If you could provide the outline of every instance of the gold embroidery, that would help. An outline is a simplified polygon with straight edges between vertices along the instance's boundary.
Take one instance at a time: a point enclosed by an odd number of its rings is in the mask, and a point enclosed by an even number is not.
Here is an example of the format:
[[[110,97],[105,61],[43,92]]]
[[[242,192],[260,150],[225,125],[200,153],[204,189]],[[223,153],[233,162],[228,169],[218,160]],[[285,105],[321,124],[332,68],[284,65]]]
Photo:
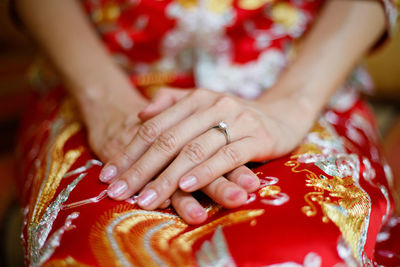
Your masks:
[[[32,186],[30,200],[31,205],[27,217],[29,223],[28,230],[28,248],[32,251],[34,250],[33,245],[34,232],[47,208],[51,202],[64,175],[68,170],[80,156],[85,148],[79,147],[75,149],[70,149],[64,155],[64,144],[83,127],[77,120],[77,115],[74,108],[74,103],[71,99],[67,99],[62,104],[52,124],[47,142],[42,146],[43,148],[39,154],[41,164],[38,169]]]
[[[187,9],[192,8],[197,6],[197,0],[178,0],[178,3],[183,7]]]
[[[303,207],[302,210],[307,216],[315,216],[317,213],[317,209],[314,203],[320,204],[323,215],[322,220],[326,222],[332,221],[337,225],[351,248],[355,257],[360,259],[362,246],[360,246],[365,237],[365,224],[368,217],[370,205],[368,196],[361,188],[357,186],[352,177],[347,177],[341,178],[336,176],[329,178],[323,175],[319,176],[313,172],[307,169],[299,169],[300,163],[296,161],[289,161],[284,165],[292,167],[292,171],[296,173],[305,173],[306,179],[306,186],[313,187],[315,191],[307,193],[304,198],[308,205]]]
[[[184,233],[182,233],[190,228],[182,219],[173,214],[165,213],[154,211],[147,211],[135,209],[131,209],[132,206],[123,205],[118,207],[102,216],[98,222],[93,227],[90,234],[90,242],[92,250],[101,266],[122,266],[126,263],[136,266],[157,266],[161,265],[174,266],[182,266],[195,265],[194,259],[192,253],[192,246],[197,240],[214,231],[219,226],[226,226],[251,220],[263,214],[264,210],[248,210],[235,212],[215,220],[207,224]]]
[[[52,260],[43,265],[43,267],[88,267],[91,265],[87,265],[77,261],[73,258],[69,256],[67,258],[63,259]]]
[[[306,144],[299,146],[293,153],[291,157],[292,158],[297,158],[303,155],[309,155],[318,154],[322,154],[322,152],[320,148],[319,148],[317,144],[310,143],[306,143]]]
[[[232,5],[233,0],[209,0],[208,3],[208,9],[212,11],[213,12],[221,14],[228,10]]]
[[[62,103],[59,111],[58,112],[58,117],[62,119],[64,121],[70,123],[80,123],[79,116],[77,112],[78,108],[75,101],[71,98],[65,98],[65,99]],[[83,127],[81,126],[74,126],[77,127]],[[70,137],[73,135],[72,133]]]
[[[39,219],[42,215],[45,209],[48,205],[53,197],[56,191],[63,176],[77,159],[83,151],[83,147],[77,148],[79,149],[69,150],[64,156],[62,151],[66,141],[73,135],[81,129],[81,124],[77,123],[73,123],[66,128],[58,137],[51,154],[51,162],[46,164],[50,164],[50,170],[48,177],[44,177],[44,171],[38,172],[37,180],[42,182],[36,184],[41,185],[38,193],[36,201],[30,203],[36,203],[33,212],[31,221],[37,223]],[[34,197],[36,194],[31,195]]]
[[[259,8],[263,6],[265,4],[273,2],[275,0],[239,0],[238,2],[238,6],[242,9],[250,10],[254,10]]]
[[[97,9],[93,12],[92,13],[92,18],[95,23],[111,23],[115,21],[120,15],[121,11],[120,6],[116,3],[110,3],[106,4],[102,7]]]
[[[239,223],[250,220],[263,214],[265,210],[259,209],[255,210],[247,210],[239,211],[226,215],[207,224],[181,235],[172,241],[171,251],[177,254],[183,254],[182,256],[192,251],[192,246],[198,239],[215,230],[219,225],[223,226],[227,226]]]
[[[279,186],[271,185],[270,186],[266,186],[260,189],[259,188],[258,194],[262,197],[266,197],[275,195],[280,193],[281,192],[281,188]]]
[[[296,159],[305,155],[311,155],[318,154],[318,155],[323,153],[322,148],[315,143],[311,142],[306,142],[297,147],[297,149],[291,154],[291,159]],[[322,126],[320,122],[316,122],[313,127],[309,134],[317,135],[319,139],[326,141],[330,141],[334,139],[335,137],[332,132],[330,132],[328,128]]]
[[[278,3],[272,7],[272,19],[273,21],[282,25],[286,28],[289,29],[295,26],[299,25],[299,23],[301,19],[300,12],[294,7],[287,3]]]

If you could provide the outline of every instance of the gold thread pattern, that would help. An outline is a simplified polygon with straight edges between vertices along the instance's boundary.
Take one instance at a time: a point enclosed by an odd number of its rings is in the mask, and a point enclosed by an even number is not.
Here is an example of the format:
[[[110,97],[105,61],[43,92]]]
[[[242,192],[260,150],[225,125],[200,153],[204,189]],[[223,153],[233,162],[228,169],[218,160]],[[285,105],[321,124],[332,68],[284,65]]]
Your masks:
[[[305,173],[306,181],[306,186],[312,187],[315,191],[307,193],[304,197],[307,204],[301,210],[308,216],[316,216],[317,210],[315,203],[320,205],[323,215],[322,220],[327,223],[329,220],[337,225],[351,248],[356,258],[361,258],[362,244],[366,234],[366,224],[369,218],[370,201],[367,194],[361,188],[357,186],[352,177],[347,177],[341,178],[336,176],[329,178],[323,175],[318,176],[317,174],[307,169],[299,169],[300,163],[296,161],[288,161],[285,165],[291,167],[293,172],[298,173]]]
[[[177,2],[183,7],[187,9],[193,8],[197,6],[198,2],[198,0],[178,0]]]
[[[52,203],[51,202],[55,194],[64,175],[81,155],[85,147],[79,147],[75,149],[71,149],[64,153],[64,147],[68,140],[79,131],[82,127],[74,108],[74,102],[70,99],[66,99],[61,105],[49,131],[49,136],[47,141],[39,154],[39,159],[40,165],[38,169],[32,185],[31,194],[29,203],[32,203],[28,211],[26,219],[28,226],[27,232],[28,236],[28,242],[27,246],[29,251],[33,253],[40,250],[46,240],[47,231],[51,229],[52,225],[46,225],[46,230],[40,231],[47,222],[48,218],[44,218]],[[40,238],[41,245],[36,244]]]
[[[67,258],[63,259],[52,260],[43,265],[43,267],[88,267],[91,265],[87,265],[79,262],[72,257],[68,256]]]
[[[74,102],[70,99],[66,99],[62,104],[56,118],[50,131],[50,136],[47,146],[48,148],[41,166],[38,171],[36,176],[31,194],[31,199],[29,203],[35,203],[34,208],[28,217],[30,222],[37,223],[40,217],[51,200],[53,198],[58,186],[64,175],[81,154],[83,151],[83,146],[76,149],[70,150],[64,155],[63,149],[66,142],[82,128],[82,124],[76,120],[78,118],[74,108]]]
[[[233,0],[209,0],[208,3],[208,9],[213,12],[215,13],[219,13],[220,14],[225,12],[231,8]]]
[[[64,175],[81,154],[83,151],[83,147],[68,151],[64,156],[64,158],[58,159],[54,159],[51,167],[51,171],[49,176],[47,180],[42,188],[41,193],[38,197],[37,205],[35,205],[34,213],[31,221],[34,223],[37,223],[39,219],[43,214],[44,211],[53,197],[58,187],[61,180]],[[77,129],[73,129],[74,131]]]
[[[259,8],[263,6],[263,5],[269,3],[271,3],[275,0],[239,0],[238,2],[238,6],[242,9],[250,10],[254,10]]]
[[[264,210],[250,210],[238,211],[219,218],[207,224],[184,233],[189,227],[182,219],[173,214],[154,211],[147,211],[134,209],[129,205],[121,205],[103,215],[93,227],[90,233],[90,242],[92,250],[96,257],[100,266],[123,266],[127,265],[142,266],[158,266],[162,265],[171,266],[182,266],[195,265],[195,260],[193,257],[192,247],[195,242],[206,235],[211,233],[216,230],[218,226],[227,226],[251,220],[264,213]]]
[[[293,6],[287,3],[278,3],[272,7],[272,13],[271,11],[273,21],[284,26],[287,29],[289,29],[296,26],[300,24],[301,17],[301,13]]]

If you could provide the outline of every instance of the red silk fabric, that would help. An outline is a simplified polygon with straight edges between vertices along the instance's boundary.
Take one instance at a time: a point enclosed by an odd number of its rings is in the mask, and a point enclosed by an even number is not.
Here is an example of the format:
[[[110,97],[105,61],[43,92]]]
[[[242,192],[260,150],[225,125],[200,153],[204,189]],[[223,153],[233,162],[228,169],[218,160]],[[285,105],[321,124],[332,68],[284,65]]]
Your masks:
[[[102,163],[96,160],[87,143],[85,130],[74,103],[60,86],[32,101],[21,129],[18,151],[20,166],[19,188],[24,215],[24,227],[22,235],[27,265],[34,266],[283,266],[400,266],[398,241],[400,220],[392,215],[394,209],[393,192],[393,177],[381,154],[372,114],[363,102],[352,96],[351,101],[336,101],[340,109],[327,109],[296,150],[284,157],[265,163],[249,164],[261,180],[261,187],[250,195],[247,205],[231,210],[223,209],[202,195],[196,195],[207,209],[209,220],[198,226],[188,225],[176,215],[172,208],[154,211],[144,211],[138,208],[134,197],[126,201],[113,201],[105,196],[106,185],[101,183],[98,178]],[[253,98],[272,85],[289,61],[296,47],[295,43],[311,25],[324,1],[316,0],[235,0],[231,1],[213,0],[205,1],[183,0],[84,0],[82,4],[105,45],[130,76],[132,83],[148,98],[159,86],[166,85],[187,88],[196,86]],[[349,92],[365,85],[359,72],[346,86]],[[394,17],[393,1],[384,1],[390,22]]]
[[[223,263],[227,266],[265,266],[277,264],[297,264],[301,266],[340,266],[354,262],[365,265],[376,264],[376,259],[399,265],[398,258],[388,256],[388,246],[384,246],[383,242],[396,244],[394,235],[382,241],[380,254],[374,258],[377,236],[383,225],[387,223],[393,211],[393,203],[390,178],[376,141],[376,136],[371,136],[375,129],[370,111],[360,100],[351,109],[344,113],[327,110],[299,147],[290,155],[257,166],[252,169],[260,177],[262,184],[261,188],[249,196],[248,204],[234,210],[226,210],[212,203],[203,196],[197,196],[208,209],[209,219],[200,226],[189,226],[177,216],[171,208],[149,212],[140,210],[133,200],[118,202],[101,195],[107,186],[99,181],[98,176],[101,168],[87,145],[85,131],[76,112],[76,105],[58,88],[32,105],[21,132],[19,153],[22,164],[20,185],[22,205],[25,211],[23,236],[28,264],[54,266],[213,266]],[[391,231],[396,224],[392,218]]]

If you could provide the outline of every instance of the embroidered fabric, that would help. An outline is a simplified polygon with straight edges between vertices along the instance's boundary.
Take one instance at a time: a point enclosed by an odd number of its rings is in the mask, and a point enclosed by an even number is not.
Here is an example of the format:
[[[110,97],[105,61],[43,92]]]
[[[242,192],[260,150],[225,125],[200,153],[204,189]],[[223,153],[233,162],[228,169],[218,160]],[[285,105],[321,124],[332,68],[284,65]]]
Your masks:
[[[62,88],[56,88],[35,101],[22,127],[18,151],[21,163],[19,188],[24,211],[24,227],[22,235],[27,265],[32,266],[334,266],[362,266],[400,264],[400,251],[385,246],[397,238],[398,220],[393,216],[393,180],[390,170],[380,152],[376,130],[370,111],[358,97],[357,89],[370,87],[368,76],[358,68],[351,79],[331,101],[331,107],[324,112],[304,140],[292,154],[251,168],[261,179],[261,187],[249,197],[245,206],[231,210],[224,209],[204,197],[199,197],[208,213],[208,220],[200,226],[190,226],[177,216],[172,208],[154,211],[139,210],[134,196],[123,202],[113,201],[105,196],[106,185],[99,182],[98,176],[102,163],[93,158],[85,138],[83,127],[72,101],[66,97]],[[290,59],[298,40],[311,24],[323,2],[319,0],[198,0],[81,0],[86,11],[110,51],[131,77],[132,83],[148,97],[156,85],[167,84],[181,87],[202,86],[219,91],[230,92],[248,98],[253,98],[272,85]],[[395,11],[393,1],[383,0],[390,20],[394,21]]]
[[[203,196],[199,199],[208,212],[208,221],[198,226],[190,226],[177,216],[172,208],[154,211],[145,211],[138,208],[134,197],[123,202],[113,201],[105,196],[106,185],[97,180],[102,163],[94,159],[87,144],[80,120],[72,101],[65,97],[62,90],[58,89],[39,99],[32,107],[32,112],[23,125],[19,149],[22,164],[20,186],[21,197],[25,213],[22,237],[28,266],[243,266],[345,266],[396,266],[387,264],[399,264],[400,251],[392,245],[398,237],[398,220],[392,216],[394,208],[393,191],[393,177],[381,154],[371,113],[361,100],[344,112],[329,109],[323,114],[298,148],[289,155],[251,168],[261,179],[261,187],[249,196],[247,203],[242,207],[231,210],[223,209]]]

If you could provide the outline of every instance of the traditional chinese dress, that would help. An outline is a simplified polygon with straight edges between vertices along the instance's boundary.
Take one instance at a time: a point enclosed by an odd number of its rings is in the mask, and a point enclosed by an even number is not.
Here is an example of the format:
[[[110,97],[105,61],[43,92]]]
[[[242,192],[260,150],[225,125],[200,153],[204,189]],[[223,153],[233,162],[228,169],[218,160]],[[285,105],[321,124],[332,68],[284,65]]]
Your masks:
[[[50,266],[343,266],[400,265],[400,245],[395,243],[394,231],[399,232],[400,219],[392,216],[394,208],[393,177],[380,151],[376,127],[371,112],[358,97],[360,91],[371,88],[368,76],[362,68],[357,68],[351,77],[331,100],[329,105],[299,146],[291,154],[267,163],[249,165],[262,181],[259,190],[250,194],[246,205],[232,210],[221,208],[203,196],[199,196],[208,213],[207,222],[197,226],[187,225],[171,208],[153,211],[141,210],[136,204],[135,196],[119,203],[106,197],[106,186],[97,179],[102,165],[92,153],[86,141],[86,135],[73,101],[67,97],[61,85],[51,86],[42,68],[37,68],[36,82],[41,86],[55,87],[33,103],[22,127],[18,151],[22,165],[19,183],[24,214],[23,240],[27,264]],[[130,77],[133,84],[146,96],[151,96],[160,85],[168,85],[185,88],[196,86],[253,99],[273,85],[277,78],[296,53],[296,45],[312,24],[323,4],[324,0],[81,0],[83,6],[109,51]],[[392,1],[382,0],[390,25],[395,24],[397,12]]]

